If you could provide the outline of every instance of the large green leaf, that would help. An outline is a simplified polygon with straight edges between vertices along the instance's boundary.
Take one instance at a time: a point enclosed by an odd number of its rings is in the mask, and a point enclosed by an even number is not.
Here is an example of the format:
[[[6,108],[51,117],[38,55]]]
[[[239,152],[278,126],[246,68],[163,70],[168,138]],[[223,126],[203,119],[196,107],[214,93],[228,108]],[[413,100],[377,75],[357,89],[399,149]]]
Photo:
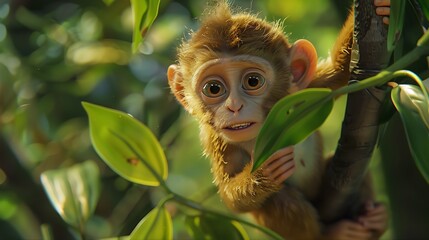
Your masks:
[[[41,182],[51,202],[55,209],[66,222],[76,228],[81,228],[90,215],[91,216],[97,204],[100,190],[99,175],[99,170],[95,163],[91,161],[89,161],[64,169],[50,170],[41,174]]]
[[[249,237],[242,226],[238,222],[232,221],[225,219],[209,214],[205,214],[198,216],[187,216],[186,221],[187,230],[193,239],[198,240],[216,240],[218,239],[245,240],[249,239]]]
[[[134,22],[133,41],[132,46],[133,52],[137,52],[140,43],[157,16],[159,7],[160,0],[131,0],[133,15]]]
[[[426,20],[428,20],[429,22],[429,1],[425,0],[418,0],[420,6],[422,11],[423,11],[424,16],[425,14]]]
[[[391,2],[391,13],[389,17],[389,24],[387,40],[387,47],[389,52],[393,50],[401,35],[404,21],[405,9],[405,0],[395,0]]]
[[[166,240],[173,239],[173,233],[172,220],[170,215],[167,210],[163,207],[156,207],[143,218],[132,232],[130,236],[130,240],[156,240],[154,239]]]
[[[392,100],[400,115],[403,122],[411,152],[418,168],[429,184],[429,99],[427,99],[419,87],[412,85],[400,85],[393,89],[391,95]]]
[[[290,95],[277,102],[271,110],[257,138],[255,148],[253,170],[257,169],[268,157],[278,150],[284,147],[294,145],[300,142],[322,125],[332,110],[334,101],[330,89],[322,88],[313,88],[311,89],[306,89]]]
[[[152,186],[158,186],[160,179],[165,180],[168,174],[166,157],[157,139],[147,127],[131,116],[122,112],[88,103],[82,103],[89,116],[90,130],[92,143],[99,156],[116,172],[124,178],[134,183]]]

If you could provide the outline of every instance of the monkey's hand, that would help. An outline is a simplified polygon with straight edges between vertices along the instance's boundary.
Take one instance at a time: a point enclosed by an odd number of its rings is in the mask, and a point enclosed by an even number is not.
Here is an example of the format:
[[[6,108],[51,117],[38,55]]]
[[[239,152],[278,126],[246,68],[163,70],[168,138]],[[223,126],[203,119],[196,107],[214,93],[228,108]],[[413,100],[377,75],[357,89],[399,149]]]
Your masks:
[[[370,240],[372,236],[371,231],[360,223],[355,221],[349,220],[342,220],[340,221],[328,226],[327,227],[321,239],[325,240]]]
[[[273,154],[261,165],[261,169],[264,176],[279,186],[281,184],[295,172],[294,151],[294,146],[290,146],[279,150]]]
[[[372,231],[374,238],[374,239],[378,239],[387,230],[388,224],[388,214],[386,209],[384,205],[380,203],[375,203],[372,201],[368,201],[365,205],[365,213],[362,215],[358,217],[358,222],[362,224],[363,226]]]
[[[225,159],[216,159],[213,161],[212,170],[215,176],[215,182],[219,188],[219,194],[229,208],[237,212],[247,212],[259,209],[272,194],[279,191],[284,186],[283,183],[285,179],[292,175],[295,169],[295,165],[293,161],[293,156],[294,148],[290,147],[284,148],[271,155],[256,171],[252,172],[253,161],[251,160],[251,156],[246,155],[238,149],[233,146],[229,146],[226,154],[224,154]],[[249,157],[245,166],[241,169],[239,165],[240,161],[243,157]]]
[[[382,235],[387,229],[388,223],[388,218],[387,211],[384,205],[370,201],[365,204],[365,213],[358,217],[357,221],[347,220],[342,220],[331,225],[327,226],[326,230],[323,235],[322,239],[341,240],[370,240],[379,239]]]
[[[374,4],[376,7],[376,11],[377,15],[381,16],[385,16],[383,17],[383,21],[385,24],[389,24],[390,8],[390,4],[391,6],[390,0],[374,0]]]

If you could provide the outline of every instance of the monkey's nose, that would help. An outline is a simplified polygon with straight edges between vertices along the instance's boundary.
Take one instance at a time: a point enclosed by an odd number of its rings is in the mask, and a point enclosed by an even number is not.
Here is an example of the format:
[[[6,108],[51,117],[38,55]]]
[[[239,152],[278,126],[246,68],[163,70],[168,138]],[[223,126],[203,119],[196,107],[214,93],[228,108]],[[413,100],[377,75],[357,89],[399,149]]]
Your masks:
[[[228,110],[234,113],[236,113],[240,111],[243,107],[243,104],[238,104],[236,105],[229,105],[227,106]]]

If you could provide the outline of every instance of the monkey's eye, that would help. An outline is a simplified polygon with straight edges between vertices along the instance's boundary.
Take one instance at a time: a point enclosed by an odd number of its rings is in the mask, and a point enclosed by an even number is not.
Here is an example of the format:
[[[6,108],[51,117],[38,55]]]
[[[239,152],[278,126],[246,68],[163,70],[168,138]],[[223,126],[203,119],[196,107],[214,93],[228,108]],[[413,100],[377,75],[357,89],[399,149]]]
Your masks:
[[[249,73],[244,76],[243,83],[243,88],[246,90],[256,90],[261,88],[265,83],[265,79],[261,74],[257,73]]]
[[[225,95],[226,90],[224,86],[220,81],[213,80],[204,84],[202,91],[204,95],[211,98],[215,98],[223,95],[224,93]]]

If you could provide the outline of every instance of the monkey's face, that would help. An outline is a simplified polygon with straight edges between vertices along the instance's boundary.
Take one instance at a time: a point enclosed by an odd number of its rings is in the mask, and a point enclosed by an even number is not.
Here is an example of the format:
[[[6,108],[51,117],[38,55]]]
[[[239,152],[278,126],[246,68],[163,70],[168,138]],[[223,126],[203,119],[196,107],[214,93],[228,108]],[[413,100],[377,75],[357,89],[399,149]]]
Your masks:
[[[254,139],[257,135],[265,118],[265,114],[263,108],[264,99],[268,96],[269,90],[274,80],[274,69],[268,61],[259,57],[246,55],[236,55],[238,56],[227,57],[211,60],[205,63],[199,67],[192,78],[192,87],[213,117],[211,123],[215,130],[219,132],[222,137],[229,142],[242,142]]]

